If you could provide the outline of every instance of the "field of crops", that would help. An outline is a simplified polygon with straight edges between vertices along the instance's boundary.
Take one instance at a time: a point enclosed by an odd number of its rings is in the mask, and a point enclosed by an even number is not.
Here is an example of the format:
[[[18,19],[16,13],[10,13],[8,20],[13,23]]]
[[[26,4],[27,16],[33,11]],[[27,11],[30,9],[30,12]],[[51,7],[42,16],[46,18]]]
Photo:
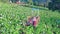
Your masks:
[[[52,11],[47,9],[45,10],[39,10],[40,20],[40,21],[37,27],[36,28],[35,30],[32,26],[33,25],[26,27],[28,26],[24,27],[25,26],[21,25],[21,23],[25,23],[25,22],[27,18],[27,16],[31,16],[32,14],[31,11],[32,13],[32,8],[20,6],[15,4],[6,4],[0,3],[0,34],[21,34],[21,33],[25,34],[23,33],[28,34],[54,34],[52,33],[60,34],[60,28],[57,27],[57,24],[60,24],[60,12],[59,14],[56,10],[56,12],[52,12]],[[33,14],[33,16],[34,14],[35,16],[38,10],[35,11],[36,13]]]

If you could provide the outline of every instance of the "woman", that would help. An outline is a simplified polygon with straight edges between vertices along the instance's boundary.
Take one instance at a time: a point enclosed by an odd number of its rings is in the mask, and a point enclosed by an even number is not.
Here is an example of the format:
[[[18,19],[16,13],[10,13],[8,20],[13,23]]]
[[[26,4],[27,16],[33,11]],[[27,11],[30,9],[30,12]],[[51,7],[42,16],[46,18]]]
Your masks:
[[[28,17],[28,19],[26,24],[28,27],[31,23],[34,27],[36,27],[39,21],[40,17],[39,16],[37,17]]]

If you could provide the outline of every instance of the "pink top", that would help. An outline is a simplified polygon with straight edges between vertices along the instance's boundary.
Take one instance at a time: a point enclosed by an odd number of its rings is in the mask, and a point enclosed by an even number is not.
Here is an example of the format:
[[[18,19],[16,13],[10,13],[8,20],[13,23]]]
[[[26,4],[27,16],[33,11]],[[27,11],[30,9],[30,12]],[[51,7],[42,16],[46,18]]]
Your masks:
[[[37,20],[36,17],[33,18],[34,26],[38,25],[37,24]]]
[[[33,19],[33,21],[37,21],[35,16]]]

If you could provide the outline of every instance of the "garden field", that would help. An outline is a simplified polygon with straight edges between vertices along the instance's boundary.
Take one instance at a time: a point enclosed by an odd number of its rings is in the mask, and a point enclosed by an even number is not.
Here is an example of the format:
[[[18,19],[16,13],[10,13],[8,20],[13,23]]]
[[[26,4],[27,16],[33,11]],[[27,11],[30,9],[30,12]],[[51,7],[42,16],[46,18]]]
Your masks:
[[[27,21],[27,16],[32,16],[32,10],[33,12],[32,8],[20,6],[16,4],[12,4],[0,3],[0,34],[60,34],[60,28],[57,26],[60,25],[60,13],[59,13],[56,11],[52,12],[52,11],[47,9],[46,7],[44,11],[44,9],[38,10],[38,9],[36,10],[34,10],[33,15],[37,15],[37,12],[39,11],[40,21],[38,25],[35,29],[31,26],[33,25],[29,26],[23,26],[22,23],[25,23],[26,19]]]

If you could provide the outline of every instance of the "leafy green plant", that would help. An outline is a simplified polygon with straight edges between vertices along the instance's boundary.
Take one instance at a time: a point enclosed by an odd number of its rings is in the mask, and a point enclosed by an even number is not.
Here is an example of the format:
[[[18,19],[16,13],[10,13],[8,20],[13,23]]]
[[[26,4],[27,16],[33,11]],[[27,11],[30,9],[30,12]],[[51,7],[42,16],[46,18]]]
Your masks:
[[[60,32],[59,28],[57,28],[57,26],[56,26],[56,21],[55,21],[56,19],[60,19],[60,14],[58,12],[52,12],[53,11],[47,10],[45,9],[45,10],[44,9],[43,10],[39,10],[39,15],[40,15],[40,21],[37,27],[36,28],[35,30],[32,25],[31,26],[24,26],[20,24],[23,23],[23,20],[26,20],[27,19],[27,16],[31,16],[32,13],[31,12],[32,11],[32,8],[29,8],[29,7],[23,7],[23,6],[20,6],[15,4],[4,4],[2,3],[0,4],[0,8],[1,10],[0,10],[0,14],[1,16],[0,17],[2,17],[2,18],[0,18],[0,32],[1,34],[19,34],[23,32],[27,34],[34,34],[35,33],[35,34],[43,34],[43,33],[46,33],[46,34],[52,34],[53,31],[55,31],[57,34],[60,34],[59,32]],[[56,27],[52,27],[52,24]],[[36,10],[36,14],[38,10]],[[35,15],[34,13],[33,15]],[[25,23],[25,21],[24,22]],[[1,14],[2,14],[2,15]],[[20,30],[21,29],[21,30]]]

